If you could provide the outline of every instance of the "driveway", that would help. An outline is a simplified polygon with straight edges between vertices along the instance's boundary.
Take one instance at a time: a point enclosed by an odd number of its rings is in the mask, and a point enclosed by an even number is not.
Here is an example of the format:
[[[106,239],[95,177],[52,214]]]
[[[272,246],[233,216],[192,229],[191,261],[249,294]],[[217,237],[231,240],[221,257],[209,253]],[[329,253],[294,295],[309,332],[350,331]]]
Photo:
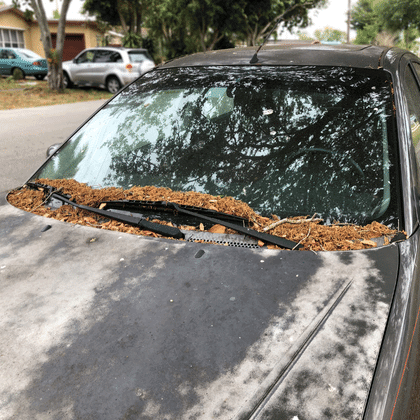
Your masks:
[[[52,144],[63,142],[94,112],[107,100],[97,100],[93,101],[22,109],[0,111],[0,154],[1,158],[0,173],[0,192],[19,186],[27,180],[40,165],[44,161],[47,148]]]

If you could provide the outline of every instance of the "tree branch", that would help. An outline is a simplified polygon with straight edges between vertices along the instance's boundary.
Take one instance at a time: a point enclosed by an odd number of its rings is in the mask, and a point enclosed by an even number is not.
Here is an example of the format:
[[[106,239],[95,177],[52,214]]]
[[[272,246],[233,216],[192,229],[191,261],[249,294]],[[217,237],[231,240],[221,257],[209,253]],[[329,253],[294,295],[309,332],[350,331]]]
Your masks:
[[[303,6],[302,4],[298,3],[288,8],[282,13],[270,21],[258,34],[256,38],[257,39],[266,36],[265,32],[267,31],[269,27],[273,24],[273,21],[277,26],[278,24],[282,18],[284,16],[288,13],[297,8]],[[305,4],[305,6],[308,5],[308,6],[313,4],[313,1]]]

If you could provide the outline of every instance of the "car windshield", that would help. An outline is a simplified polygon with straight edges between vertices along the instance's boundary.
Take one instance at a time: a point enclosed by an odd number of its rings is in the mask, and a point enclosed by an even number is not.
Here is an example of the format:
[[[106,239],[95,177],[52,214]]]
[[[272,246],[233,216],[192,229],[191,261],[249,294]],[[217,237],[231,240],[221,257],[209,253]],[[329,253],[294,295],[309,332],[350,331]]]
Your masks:
[[[390,77],[385,71],[343,68],[291,67],[240,67],[216,66],[212,67],[161,69],[148,73],[125,89],[74,134],[64,147],[38,171],[33,178],[71,178],[96,188],[113,186],[125,188],[152,185],[179,191],[194,191],[223,196],[231,196],[247,203],[261,215],[285,217],[317,214],[329,222],[336,221],[363,224],[373,220],[395,227],[398,219],[395,132]]]

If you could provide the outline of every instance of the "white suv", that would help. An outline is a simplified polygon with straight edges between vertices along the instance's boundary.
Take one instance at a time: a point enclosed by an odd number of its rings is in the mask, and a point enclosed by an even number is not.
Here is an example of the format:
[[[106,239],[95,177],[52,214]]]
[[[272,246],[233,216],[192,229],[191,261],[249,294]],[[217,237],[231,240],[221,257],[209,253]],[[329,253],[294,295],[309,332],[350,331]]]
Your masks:
[[[69,88],[74,85],[81,86],[93,86],[106,88],[110,93],[115,93],[123,86],[137,79],[140,75],[154,67],[155,64],[146,49],[115,47],[97,47],[84,50],[71,61],[67,61],[63,62],[63,74],[65,87]]]

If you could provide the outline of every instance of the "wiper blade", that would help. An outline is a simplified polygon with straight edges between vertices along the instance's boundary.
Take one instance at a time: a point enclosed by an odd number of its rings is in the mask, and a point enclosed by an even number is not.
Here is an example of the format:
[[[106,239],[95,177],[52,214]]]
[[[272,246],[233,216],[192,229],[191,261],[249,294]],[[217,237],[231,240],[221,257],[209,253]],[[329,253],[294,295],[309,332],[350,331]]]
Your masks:
[[[118,209],[119,210],[135,211],[139,209],[152,210],[171,211],[175,211],[173,204],[176,204],[180,209],[194,212],[193,216],[197,219],[197,214],[201,214],[210,217],[217,217],[217,219],[229,221],[236,223],[242,226],[246,226],[249,222],[246,218],[234,215],[196,206],[178,204],[170,202],[164,201],[134,200],[114,200],[112,201],[102,201],[101,206],[106,204],[106,208]]]
[[[253,229],[230,222],[226,218],[232,217],[241,220],[245,220],[243,218],[222,213],[211,210],[198,208],[199,211],[190,209],[192,208],[197,209],[196,207],[179,205],[178,203],[163,201],[155,201],[116,200],[118,201],[107,201],[102,203],[110,207],[122,209],[144,208],[171,209],[179,213],[189,215],[202,220],[215,224],[219,224],[223,226],[267,243],[289,249],[300,249],[302,245],[284,238],[253,230]],[[206,215],[206,211],[212,212],[212,214],[217,214],[217,218]],[[221,213],[224,217],[219,217]]]
[[[63,194],[62,194],[55,188],[44,184],[28,182],[26,185],[36,189],[41,188],[48,194],[48,198],[54,198],[59,200],[64,203],[80,209],[86,210],[105,217],[111,219],[132,225],[164,236],[182,239],[185,237],[184,233],[179,229],[174,227],[158,224],[159,223],[150,222],[141,217],[136,217],[128,215],[119,214],[89,206],[79,204],[71,200]]]

